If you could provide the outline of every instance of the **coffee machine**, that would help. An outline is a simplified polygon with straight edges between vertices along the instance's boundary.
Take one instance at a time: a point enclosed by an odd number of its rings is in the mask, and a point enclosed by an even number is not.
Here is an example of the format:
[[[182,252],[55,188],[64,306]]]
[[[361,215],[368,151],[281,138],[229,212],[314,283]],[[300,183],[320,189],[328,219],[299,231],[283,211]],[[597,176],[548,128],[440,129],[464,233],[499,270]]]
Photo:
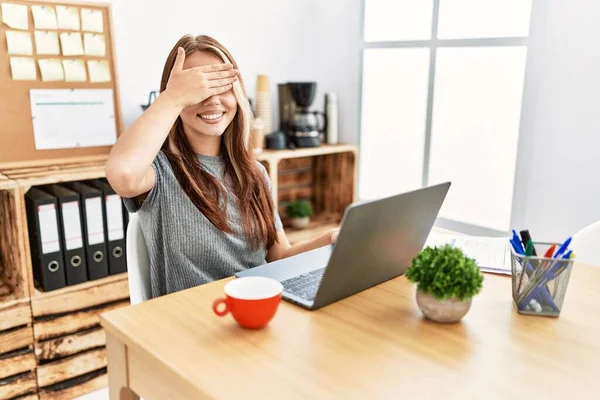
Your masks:
[[[282,128],[287,134],[288,138],[288,142],[291,147],[317,147],[322,143],[326,125],[325,113],[318,111],[313,111],[309,110],[315,96],[317,86],[316,82],[290,82],[285,85],[290,96],[282,101],[289,104],[280,104],[281,107],[294,112],[288,112],[284,124],[282,119]]]

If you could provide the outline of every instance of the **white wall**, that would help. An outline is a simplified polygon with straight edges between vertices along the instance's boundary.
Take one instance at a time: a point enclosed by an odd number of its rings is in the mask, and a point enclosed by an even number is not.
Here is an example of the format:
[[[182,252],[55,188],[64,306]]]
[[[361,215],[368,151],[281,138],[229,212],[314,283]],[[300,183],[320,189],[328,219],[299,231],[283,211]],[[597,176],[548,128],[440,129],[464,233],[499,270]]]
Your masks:
[[[598,43],[600,28],[597,18],[600,13],[600,3],[596,0],[579,0],[557,1],[547,0],[543,47],[539,49],[531,49],[539,54],[539,59],[534,59],[531,74],[537,82],[535,93],[534,109],[525,109],[531,121],[520,134],[525,136],[521,156],[523,176],[517,176],[521,188],[520,197],[515,199],[518,227],[527,227],[539,240],[560,241],[590,223],[600,219],[600,74],[600,53]]]
[[[278,127],[277,83],[297,80],[309,80],[318,82],[318,96],[313,104],[314,108],[323,110],[323,93],[328,90],[339,94],[340,122],[340,139],[346,141],[355,141],[358,137],[358,112],[360,37],[360,0],[283,0],[248,0],[223,1],[173,0],[167,1],[149,0],[112,0],[120,90],[125,126],[131,124],[141,113],[140,104],[146,103],[149,92],[158,89],[165,59],[174,44],[184,34],[206,34],[215,38],[228,48],[238,63],[250,98],[254,98],[256,74],[269,74],[273,94],[274,128]]]
[[[256,74],[270,75],[275,115],[277,111],[277,83],[295,80],[316,80],[320,91],[313,107],[323,109],[322,92],[333,91],[339,95],[341,141],[357,143],[359,136],[362,0],[237,0],[228,2],[183,0],[162,1],[132,0],[112,0],[122,106],[126,127],[138,117],[150,91],[158,88],[166,55],[179,37],[186,33],[211,35],[228,47],[238,62],[250,96],[254,96]],[[547,1],[545,15],[539,15],[537,29],[543,40],[530,48],[529,90],[526,94],[515,194],[513,227],[528,227],[538,240],[560,240],[591,222],[600,219],[600,186],[596,177],[600,169],[600,158],[596,154],[600,148],[600,75],[600,53],[595,51],[600,30],[595,18],[600,12],[600,2],[589,0]]]

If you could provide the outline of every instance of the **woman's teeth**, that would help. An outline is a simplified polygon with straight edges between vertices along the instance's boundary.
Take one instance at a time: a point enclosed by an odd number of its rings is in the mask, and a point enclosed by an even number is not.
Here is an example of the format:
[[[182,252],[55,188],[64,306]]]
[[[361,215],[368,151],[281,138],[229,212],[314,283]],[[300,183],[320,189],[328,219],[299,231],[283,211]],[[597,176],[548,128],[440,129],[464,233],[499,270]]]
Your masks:
[[[225,114],[223,113],[219,113],[217,114],[206,114],[200,115],[200,118],[207,120],[215,120],[223,116]]]

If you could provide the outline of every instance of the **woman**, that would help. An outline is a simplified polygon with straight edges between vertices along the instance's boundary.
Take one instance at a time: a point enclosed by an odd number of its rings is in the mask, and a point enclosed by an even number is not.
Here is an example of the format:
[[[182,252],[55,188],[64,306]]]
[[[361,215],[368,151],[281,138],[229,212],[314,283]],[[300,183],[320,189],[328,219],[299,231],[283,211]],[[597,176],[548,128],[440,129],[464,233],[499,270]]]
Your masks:
[[[164,67],[159,95],[153,103],[119,138],[112,150],[106,165],[106,176],[115,191],[124,198],[125,205],[130,212],[138,212],[150,259],[152,298],[234,275],[238,271],[287,257],[333,243],[338,232],[334,230],[306,243],[290,246],[271,196],[271,183],[263,166],[256,161],[248,144],[252,114],[242,81],[233,57],[220,43],[207,36],[186,36],[181,38],[170,52]]]

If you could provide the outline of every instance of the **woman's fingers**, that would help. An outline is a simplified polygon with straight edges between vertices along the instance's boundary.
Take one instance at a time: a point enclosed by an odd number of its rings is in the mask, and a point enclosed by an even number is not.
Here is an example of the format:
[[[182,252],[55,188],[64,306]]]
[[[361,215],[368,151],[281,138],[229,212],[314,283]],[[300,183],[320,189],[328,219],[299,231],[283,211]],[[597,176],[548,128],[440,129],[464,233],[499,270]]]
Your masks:
[[[214,88],[228,85],[233,83],[237,81],[239,79],[236,77],[232,77],[230,78],[209,81],[208,80],[209,85],[207,86],[210,88]]]
[[[209,96],[209,97],[212,96],[220,94],[232,89],[233,85],[231,84],[227,84],[229,85],[211,88],[208,90]]]
[[[197,67],[194,68],[206,73],[216,72],[223,71],[231,70],[233,69],[233,65],[229,63],[224,63],[222,64],[214,64]]]
[[[235,69],[231,69],[233,70],[222,71],[216,72],[204,73],[204,76],[209,80],[215,80],[233,77],[239,75],[239,70]]]

